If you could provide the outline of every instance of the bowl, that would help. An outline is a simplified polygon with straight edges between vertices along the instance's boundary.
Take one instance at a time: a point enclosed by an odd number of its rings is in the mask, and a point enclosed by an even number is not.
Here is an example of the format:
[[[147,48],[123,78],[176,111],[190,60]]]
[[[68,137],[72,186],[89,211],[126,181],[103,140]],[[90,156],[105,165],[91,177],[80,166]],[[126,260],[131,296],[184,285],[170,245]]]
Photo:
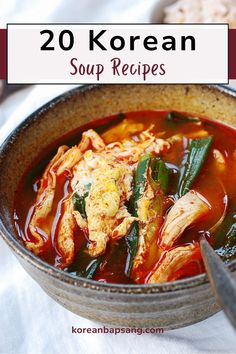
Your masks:
[[[92,120],[97,119],[120,112],[144,110],[177,110],[205,116],[218,120],[236,127],[236,94],[232,91],[222,87],[202,85],[103,85],[93,86],[89,85],[77,88],[54,99],[35,112],[13,131],[0,148],[0,227],[1,235],[18,259],[20,263],[29,274],[50,297],[69,310],[81,316],[107,324],[119,326],[154,327],[162,327],[166,329],[172,329],[188,325],[202,320],[214,314],[219,310],[212,293],[206,274],[168,283],[152,285],[122,285],[103,283],[74,276],[47,264],[26,249],[17,237],[13,219],[13,209],[14,193],[23,174],[27,168],[43,150],[47,146],[66,133]],[[232,261],[228,266],[232,271],[236,271],[236,261]]]
[[[159,23],[163,23],[164,21],[164,12],[165,8],[177,2],[177,0],[158,0],[153,9],[151,15],[150,22],[158,24]]]

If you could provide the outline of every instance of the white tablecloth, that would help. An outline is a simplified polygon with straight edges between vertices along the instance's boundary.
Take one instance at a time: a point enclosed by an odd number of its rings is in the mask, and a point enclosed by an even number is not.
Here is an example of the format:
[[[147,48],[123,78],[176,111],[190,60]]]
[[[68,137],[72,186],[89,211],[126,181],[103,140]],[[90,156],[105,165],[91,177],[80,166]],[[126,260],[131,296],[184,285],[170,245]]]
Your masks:
[[[156,353],[160,354],[199,353],[236,353],[236,335],[222,312],[200,323],[180,329],[167,332],[163,334],[145,334],[141,335],[131,334],[71,334],[71,327],[97,327],[101,325],[72,314],[49,298],[41,289],[27,274],[1,239],[0,241],[0,354],[71,354],[76,353],[95,354],[137,354]],[[48,1],[43,0],[32,2],[25,0],[11,0],[5,1],[1,0],[1,20],[0,27],[4,27],[6,22],[41,22],[45,21],[84,22],[148,22],[155,0],[148,1],[130,0],[107,1],[103,0],[64,1],[60,0]],[[0,143],[7,136],[9,132],[29,114],[44,103],[72,86],[51,86],[32,86],[16,93],[3,102],[0,107]]]

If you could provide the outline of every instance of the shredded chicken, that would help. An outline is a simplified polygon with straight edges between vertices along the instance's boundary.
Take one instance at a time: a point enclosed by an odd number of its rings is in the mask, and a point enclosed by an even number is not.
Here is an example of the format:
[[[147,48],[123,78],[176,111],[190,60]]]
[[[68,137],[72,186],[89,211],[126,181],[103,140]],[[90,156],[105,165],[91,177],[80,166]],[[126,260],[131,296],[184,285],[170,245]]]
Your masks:
[[[75,146],[65,152],[55,163],[53,166],[53,169],[57,175],[59,175],[63,173],[64,171],[69,170],[81,159],[82,155],[82,154],[79,148]]]
[[[145,222],[147,222],[150,212],[150,208],[152,201],[154,197],[154,193],[150,185],[148,185],[142,196],[138,201],[138,216],[140,221],[144,223]]]
[[[88,227],[87,220],[84,218],[82,216],[80,212],[76,210],[74,210],[73,213],[73,215],[75,219],[78,226],[86,233],[87,233]]]
[[[79,147],[80,151],[84,152],[85,151],[91,146],[93,148],[97,151],[103,150],[105,148],[105,144],[101,137],[93,130],[91,129],[90,129],[82,134],[82,139],[79,145]]]
[[[34,238],[34,242],[26,241],[27,248],[36,254],[39,254],[44,244],[44,238],[47,239],[47,230],[43,231],[42,228],[42,220],[46,218],[51,211],[53,202],[56,185],[56,176],[54,170],[54,166],[64,154],[68,150],[68,146],[62,146],[58,149],[57,153],[48,165],[40,181],[40,186],[37,195],[36,203],[34,209],[31,220],[29,225],[29,229]]]
[[[226,163],[224,155],[217,149],[213,149],[213,157],[214,157],[217,168],[220,173],[225,171],[226,165]]]
[[[118,226],[114,228],[111,234],[111,238],[114,239],[119,239],[125,236],[129,230],[134,221],[137,220],[138,222],[138,218],[130,216],[129,216],[125,218]]]
[[[146,189],[141,197],[138,202],[138,217],[140,222],[138,244],[137,252],[134,261],[132,274],[136,278],[138,277],[137,270],[144,262],[146,254],[150,247],[150,240],[148,240],[148,234],[151,232],[148,229],[148,224],[152,219],[155,215],[154,210],[152,213],[152,203],[154,196],[153,192],[150,185],[147,185]],[[155,222],[156,224],[156,219]]]
[[[51,161],[47,167],[40,181],[40,187],[38,191],[37,196],[36,202],[32,216],[29,226],[29,229],[35,240],[34,242],[25,241],[27,248],[34,252],[36,255],[40,253],[45,242],[48,238],[51,230],[46,230],[43,222],[48,216],[51,213],[55,193],[56,185],[56,176],[61,174],[65,171],[70,169],[82,158],[81,151],[77,147],[73,147],[70,149],[66,146],[61,146],[55,156]]]
[[[63,203],[62,208],[62,216],[58,226],[57,240],[57,248],[62,258],[62,262],[61,263],[64,267],[70,265],[74,258],[75,245],[74,247],[74,231],[76,224],[76,223],[75,219],[73,215],[73,206],[71,198],[70,197]]]
[[[163,283],[171,280],[175,280],[175,273],[185,266],[190,262],[194,260],[194,257],[199,254],[199,246],[191,244],[190,245],[177,247],[169,251],[167,251],[157,268],[147,282],[151,284],[158,283]]]
[[[210,207],[207,201],[198,193],[193,190],[191,190],[177,201],[173,206],[169,212],[166,219],[161,232],[160,241],[160,248],[166,249],[172,247],[174,243],[180,236],[186,228],[203,216],[209,211]]]
[[[141,266],[146,263],[147,263],[150,255],[158,257],[160,254],[160,250],[157,246],[157,242],[156,242],[161,225],[163,221],[162,209],[163,197],[162,193],[160,190],[155,193],[154,192],[149,184],[147,184],[146,189],[141,197],[138,202],[139,231],[138,246],[132,269],[132,277],[138,282],[139,282]]]

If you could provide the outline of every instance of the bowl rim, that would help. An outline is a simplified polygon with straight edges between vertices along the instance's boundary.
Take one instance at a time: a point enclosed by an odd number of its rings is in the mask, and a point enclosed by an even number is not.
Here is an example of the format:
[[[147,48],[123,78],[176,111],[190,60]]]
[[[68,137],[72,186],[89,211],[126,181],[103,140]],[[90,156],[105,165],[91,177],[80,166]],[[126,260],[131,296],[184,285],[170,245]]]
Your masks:
[[[166,293],[184,290],[206,284],[210,284],[206,273],[175,281],[158,284],[127,284],[105,283],[90,279],[83,278],[72,274],[57,268],[47,263],[24,247],[22,243],[18,240],[14,234],[10,232],[4,224],[1,213],[0,214],[0,234],[4,240],[13,251],[18,256],[40,271],[58,280],[60,280],[69,285],[78,287],[88,288],[99,291],[103,291],[119,293],[136,294],[159,293]],[[33,112],[11,131],[2,143],[0,147],[0,165],[3,163],[5,155],[18,135],[33,121],[38,119],[41,115],[60,103],[68,100],[75,95],[105,86],[112,86],[110,85],[91,85],[89,84],[76,87],[57,96]],[[236,92],[234,89],[220,85],[206,85],[202,85],[230,96],[236,99]],[[226,266],[232,271],[236,269],[236,259],[229,262]]]

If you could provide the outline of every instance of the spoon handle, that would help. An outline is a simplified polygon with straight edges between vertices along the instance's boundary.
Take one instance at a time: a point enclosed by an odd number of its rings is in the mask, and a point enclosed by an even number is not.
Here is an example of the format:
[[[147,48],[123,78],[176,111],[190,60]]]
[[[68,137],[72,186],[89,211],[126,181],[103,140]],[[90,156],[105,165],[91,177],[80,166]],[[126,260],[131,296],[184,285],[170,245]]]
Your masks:
[[[213,290],[218,303],[222,308],[233,326],[236,330],[236,283],[231,274],[223,262],[220,258],[215,252],[206,239],[202,238],[200,241],[201,252],[206,270]]]

